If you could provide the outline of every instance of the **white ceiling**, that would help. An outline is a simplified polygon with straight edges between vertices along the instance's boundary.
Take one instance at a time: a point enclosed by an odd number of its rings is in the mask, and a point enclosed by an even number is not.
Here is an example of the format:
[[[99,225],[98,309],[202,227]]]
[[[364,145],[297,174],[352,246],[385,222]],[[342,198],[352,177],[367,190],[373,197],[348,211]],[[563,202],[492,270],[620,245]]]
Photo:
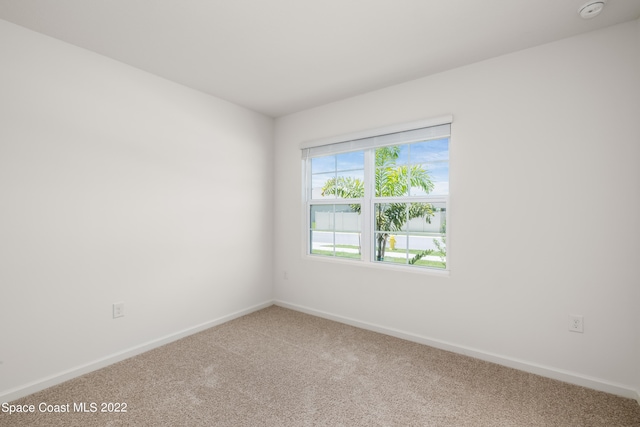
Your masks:
[[[263,113],[275,117],[446,70],[640,17],[640,0],[608,0],[603,13],[590,20],[581,20],[576,11],[586,0],[242,0],[0,0],[0,18],[98,53],[157,75]]]

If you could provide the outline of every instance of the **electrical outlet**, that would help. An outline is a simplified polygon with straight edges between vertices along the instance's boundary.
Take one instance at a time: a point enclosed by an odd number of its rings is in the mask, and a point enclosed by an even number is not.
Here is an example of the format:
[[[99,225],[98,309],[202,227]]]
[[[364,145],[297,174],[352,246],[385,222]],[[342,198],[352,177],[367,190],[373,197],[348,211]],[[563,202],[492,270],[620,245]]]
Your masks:
[[[581,315],[569,315],[569,331],[581,333],[583,333],[583,316]]]
[[[113,306],[113,318],[123,317],[124,315],[124,302],[120,302],[118,303],[114,303]]]

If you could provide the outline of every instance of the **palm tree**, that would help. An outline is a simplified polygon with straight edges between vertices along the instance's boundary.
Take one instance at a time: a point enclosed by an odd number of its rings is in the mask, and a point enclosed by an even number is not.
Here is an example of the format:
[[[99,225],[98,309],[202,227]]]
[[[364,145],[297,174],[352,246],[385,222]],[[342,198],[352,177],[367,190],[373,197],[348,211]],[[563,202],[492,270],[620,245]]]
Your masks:
[[[396,165],[400,152],[400,146],[391,146],[376,149],[375,156],[375,197],[401,197],[409,194],[410,188],[420,187],[425,193],[431,192],[434,187],[428,172],[419,165]],[[428,203],[377,203],[375,210],[375,227],[378,232],[375,238],[376,242],[376,261],[384,260],[387,239],[392,232],[400,231],[407,221],[414,218],[425,217],[429,223],[434,208]],[[364,198],[364,183],[359,178],[345,177],[335,177],[326,181],[322,189],[322,195],[333,195],[343,198]],[[362,207],[358,204],[353,204],[351,210],[360,213]]]

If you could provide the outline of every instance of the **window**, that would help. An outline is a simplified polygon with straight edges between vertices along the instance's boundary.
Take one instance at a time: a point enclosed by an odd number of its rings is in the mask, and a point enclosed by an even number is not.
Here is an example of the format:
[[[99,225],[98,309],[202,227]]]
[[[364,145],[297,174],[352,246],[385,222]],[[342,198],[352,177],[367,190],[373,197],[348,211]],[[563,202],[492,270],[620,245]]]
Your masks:
[[[451,116],[433,121],[408,124],[330,140],[315,142],[303,147],[303,158],[305,174],[305,250],[308,255],[346,259],[368,263],[447,270],[447,228],[449,189],[449,149]]]

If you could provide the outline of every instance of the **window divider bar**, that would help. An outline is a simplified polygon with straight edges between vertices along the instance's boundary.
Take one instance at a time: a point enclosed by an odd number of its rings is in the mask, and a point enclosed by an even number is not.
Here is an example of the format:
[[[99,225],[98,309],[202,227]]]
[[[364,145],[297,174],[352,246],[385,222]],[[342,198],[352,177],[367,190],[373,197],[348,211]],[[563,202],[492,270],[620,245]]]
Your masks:
[[[447,196],[422,196],[418,197],[414,196],[404,196],[400,197],[376,197],[372,199],[376,203],[442,203],[447,201]]]
[[[373,218],[373,201],[374,187],[373,183],[375,175],[375,155],[373,150],[365,150],[364,155],[365,168],[364,173],[365,186],[364,189],[364,199],[361,206],[362,223],[361,242],[362,247],[361,252],[362,260],[366,262],[373,262],[373,242],[372,231],[375,225]]]
[[[362,204],[365,200],[362,198],[355,199],[315,199],[309,200],[308,205],[339,205],[358,204]]]

